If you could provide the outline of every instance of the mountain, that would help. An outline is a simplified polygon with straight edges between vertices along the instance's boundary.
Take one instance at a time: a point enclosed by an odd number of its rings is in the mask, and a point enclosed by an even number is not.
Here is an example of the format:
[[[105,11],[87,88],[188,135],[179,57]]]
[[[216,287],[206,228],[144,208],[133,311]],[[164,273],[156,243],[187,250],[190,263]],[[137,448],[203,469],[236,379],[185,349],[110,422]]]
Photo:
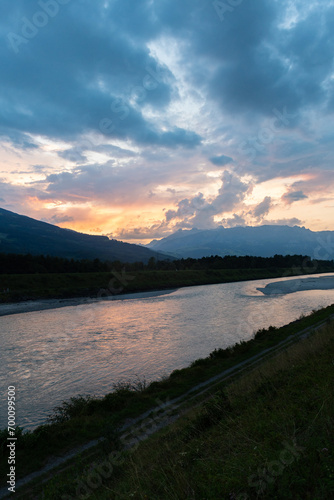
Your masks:
[[[2,209],[0,209],[0,253],[11,253],[24,254],[29,253],[35,255],[46,255],[78,259],[93,259],[97,258],[104,260],[130,262],[141,261],[146,262],[152,257],[162,260],[166,258],[166,256],[142,246],[111,240],[105,236],[93,236],[65,229]]]
[[[152,250],[163,252],[176,257],[185,257],[200,258],[206,256],[217,255],[221,256],[230,255],[242,256],[246,255],[268,257],[278,254],[285,255],[292,255],[297,254],[308,255],[315,259],[330,260],[334,258],[334,231],[314,232],[303,227],[294,226],[294,227],[279,225],[265,225],[254,227],[243,227],[225,228],[221,226],[215,229],[205,230],[194,229],[190,230],[179,230],[171,235],[160,240],[154,240],[146,246]]]

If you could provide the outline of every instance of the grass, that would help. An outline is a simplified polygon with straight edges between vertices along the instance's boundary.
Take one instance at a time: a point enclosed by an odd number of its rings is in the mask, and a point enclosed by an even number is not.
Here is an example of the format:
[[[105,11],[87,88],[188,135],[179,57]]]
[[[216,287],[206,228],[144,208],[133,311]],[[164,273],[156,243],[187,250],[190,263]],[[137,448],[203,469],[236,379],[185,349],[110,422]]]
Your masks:
[[[60,298],[87,297],[94,297],[102,295],[112,295],[116,293],[124,293],[157,290],[190,286],[231,282],[302,275],[304,270],[282,269],[273,269],[233,269],[229,270],[215,269],[202,270],[158,271],[151,270],[126,272],[113,274],[108,272],[92,273],[28,274],[16,274],[0,275],[0,302],[14,302],[26,300]]]
[[[271,499],[329,499],[334,497],[334,399],[333,395],[334,379],[334,327],[332,322],[305,340],[301,341],[230,383],[217,388],[205,401],[190,410],[177,421],[140,444],[131,452],[125,451],[117,463],[111,461],[108,452],[102,453],[94,463],[82,464],[52,480],[39,490],[45,500],[82,498],[93,500],[127,499],[174,500],[214,500],[221,499],[240,500],[260,498]]]
[[[212,352],[207,358],[194,361],[190,367],[180,370],[176,370],[166,379],[159,382],[153,382],[147,387],[142,383],[117,385],[113,392],[100,399],[85,397],[73,398],[56,409],[47,425],[40,426],[33,432],[24,433],[18,428],[17,465],[17,478],[21,477],[35,470],[40,470],[51,456],[63,454],[78,445],[98,437],[105,436],[106,442],[113,448],[117,442],[115,430],[128,418],[133,418],[156,405],[157,400],[163,401],[183,394],[193,386],[258,353],[264,349],[275,345],[288,336],[325,319],[334,312],[334,306],[330,306],[281,328],[277,329],[272,327],[267,330],[260,330],[249,342],[242,342],[228,349],[219,349]],[[0,436],[0,448],[2,452],[0,471],[0,477],[5,478],[7,468],[6,431],[1,431]],[[229,408],[224,398],[224,413]]]

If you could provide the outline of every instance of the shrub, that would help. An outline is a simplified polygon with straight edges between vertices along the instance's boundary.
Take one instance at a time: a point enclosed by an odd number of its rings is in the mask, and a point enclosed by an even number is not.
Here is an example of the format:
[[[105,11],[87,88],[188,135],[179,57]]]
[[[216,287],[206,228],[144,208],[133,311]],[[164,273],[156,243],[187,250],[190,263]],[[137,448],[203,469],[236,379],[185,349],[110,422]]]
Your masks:
[[[54,409],[52,414],[48,416],[48,422],[53,423],[61,423],[69,420],[75,417],[84,415],[89,413],[89,405],[92,400],[91,396],[86,396],[78,395],[80,396],[70,398],[70,401],[63,401],[62,404]]]

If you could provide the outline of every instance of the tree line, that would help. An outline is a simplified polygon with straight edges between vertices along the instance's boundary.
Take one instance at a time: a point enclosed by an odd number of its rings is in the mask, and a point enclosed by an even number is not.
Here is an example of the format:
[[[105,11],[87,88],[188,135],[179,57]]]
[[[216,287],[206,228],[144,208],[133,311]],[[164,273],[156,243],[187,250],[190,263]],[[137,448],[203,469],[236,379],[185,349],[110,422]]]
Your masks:
[[[46,255],[14,254],[0,253],[0,274],[71,273],[83,273],[119,271],[125,267],[127,271],[168,271],[191,270],[228,269],[269,269],[300,268],[306,271],[325,270],[334,271],[334,260],[316,261],[307,256],[301,255],[276,255],[272,257],[238,256],[229,255],[224,257],[218,256],[203,257],[198,259],[186,258],[171,260],[157,260],[153,257],[146,263],[141,262],[125,263],[118,261],[102,261],[98,259],[91,260],[87,259],[76,260]]]

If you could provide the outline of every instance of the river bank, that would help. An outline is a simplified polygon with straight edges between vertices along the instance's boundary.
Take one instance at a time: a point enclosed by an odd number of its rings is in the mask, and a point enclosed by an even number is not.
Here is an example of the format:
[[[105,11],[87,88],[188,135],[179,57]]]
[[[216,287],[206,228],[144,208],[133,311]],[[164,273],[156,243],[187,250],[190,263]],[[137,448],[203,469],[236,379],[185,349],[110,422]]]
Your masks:
[[[163,271],[138,271],[131,274],[124,271],[120,273],[83,273],[16,275],[0,275],[0,287],[3,291],[0,295],[0,316],[80,305],[89,304],[104,300],[124,300],[128,298],[145,297],[168,293],[173,290],[184,287],[278,278],[314,274],[320,274],[319,269],[310,270],[294,269],[249,269],[223,270],[217,269],[199,270]],[[265,294],[275,289],[260,289]],[[328,273],[324,269],[322,273]]]
[[[302,291],[315,290],[329,290],[334,289],[334,276],[325,276],[323,277],[319,277],[300,279],[288,280],[271,283],[267,285],[263,288],[256,288],[261,292],[266,295],[275,295],[288,294]]]
[[[217,426],[217,430],[222,429],[222,436],[231,435],[236,436],[231,466],[231,470],[240,469],[233,466],[233,457],[240,459],[240,463],[245,463],[245,459],[253,460],[254,456],[263,461],[263,451],[253,452],[262,445],[261,437],[266,429],[265,435],[273,437],[273,449],[269,446],[267,450],[272,460],[281,449],[276,450],[276,436],[283,435],[290,443],[291,437],[276,426],[282,421],[288,434],[290,422],[289,413],[300,407],[299,427],[305,424],[305,429],[309,429],[309,424],[319,420],[319,407],[324,408],[323,400],[328,401],[331,385],[329,378],[323,376],[325,364],[320,366],[319,357],[313,343],[305,354],[305,373],[298,379],[300,374],[301,352],[297,344],[296,361],[291,364],[291,357],[284,354],[278,364],[276,374],[271,360],[268,365],[270,373],[263,377],[263,369],[261,365],[255,393],[248,394],[246,385],[250,382],[249,374],[245,376],[245,382],[241,380],[240,393],[240,405],[233,400],[233,391],[227,393],[228,397],[218,391],[209,405],[205,402],[203,407],[194,406],[195,415],[181,424],[182,431],[172,428],[167,431],[168,449],[176,447],[172,454],[183,462],[190,451],[190,446],[194,445],[194,453],[200,449],[211,449],[206,460],[195,461],[192,451],[189,464],[173,470],[179,475],[182,469],[187,475],[198,464],[202,471],[195,472],[198,477],[204,472],[200,464],[206,467],[212,463],[212,449],[219,450],[229,445],[221,437],[213,439],[212,446],[207,434]],[[124,419],[132,418],[158,403],[163,409],[163,403],[186,392],[191,387],[247,359],[264,350],[279,344],[284,339],[307,328],[328,320],[334,310],[332,306],[279,329],[260,330],[251,341],[236,344],[233,348],[215,350],[207,358],[194,361],[190,367],[175,371],[164,381],[151,383],[149,387],[120,387],[114,392],[101,399],[73,398],[55,412],[52,424],[40,427],[34,431],[23,435],[18,432],[18,469],[20,475],[41,467],[41,463],[49,462],[51,455],[63,454],[72,445],[93,437],[105,437],[104,443],[99,451],[101,463],[117,449],[117,428]],[[70,498],[76,498],[78,493],[68,481],[78,474],[83,484],[87,485],[87,474],[91,473],[93,459],[96,468],[96,456],[89,458],[89,462],[75,461],[75,474],[67,471],[60,480],[56,478],[52,486],[45,488],[38,480],[36,493],[43,493],[43,498],[53,499],[61,498],[64,493]],[[329,449],[328,435],[324,423],[329,419],[326,413],[317,430],[317,437],[323,428],[324,445],[319,438],[313,449]],[[244,455],[246,425],[250,422],[259,423],[253,439],[248,439],[250,444],[249,455]],[[305,394],[314,384],[309,384],[310,372],[310,353],[314,356],[313,366],[318,368],[319,376],[311,378],[318,383],[314,386],[314,390],[307,401]],[[226,425],[241,418],[239,433],[237,428],[231,433],[223,432]],[[141,458],[138,463],[148,463],[153,449],[161,450],[166,447],[161,441],[159,446],[154,445],[144,462]],[[140,484],[140,498],[144,498],[145,493],[153,494],[147,485]],[[247,487],[247,478],[233,476],[237,485]],[[327,368],[328,377],[332,376],[331,356],[327,348],[324,352],[330,361]],[[294,373],[289,373],[283,383],[282,363]],[[152,488],[154,471],[151,465],[145,467],[150,471],[149,482]],[[160,469],[166,457],[167,450],[163,450],[162,460],[156,459]],[[129,463],[124,452],[124,461],[114,464],[115,470],[121,465]],[[326,380],[322,396],[319,401],[319,387]],[[132,476],[129,485],[129,494],[133,491],[134,479]],[[259,464],[251,462],[249,470],[257,470]],[[217,477],[214,484],[220,484],[221,474],[217,469]],[[222,456],[215,458],[220,471]],[[263,415],[259,413],[259,403],[263,401]],[[291,428],[295,430],[294,419],[298,417],[291,416]],[[94,497],[95,485],[87,489]],[[213,478],[211,466],[207,470],[208,475]],[[296,405],[296,396],[300,394],[300,404]],[[37,498],[24,493],[22,498]],[[301,382],[305,383],[305,391],[300,390]],[[296,381],[296,391],[291,386],[292,381]],[[99,498],[105,498],[103,491],[99,492]],[[303,434],[299,433],[297,439],[304,439]],[[305,411],[304,406],[308,400],[310,404]],[[292,470],[291,475],[296,478],[296,471]],[[117,478],[128,477],[123,475],[117,474]],[[252,432],[248,431],[247,436],[252,437]],[[235,451],[241,444],[237,456]],[[203,485],[209,484],[205,478]],[[286,403],[291,398],[291,405]],[[169,481],[175,488],[174,481]],[[282,400],[285,406],[281,409]],[[248,411],[244,415],[244,407]],[[280,411],[284,412],[284,420]],[[272,411],[267,411],[272,405]],[[161,435],[155,439],[161,440]],[[198,439],[202,440],[200,447]],[[197,479],[193,484],[198,484]],[[300,445],[305,443],[298,441]],[[222,484],[226,484],[225,478]]]
[[[279,297],[262,295],[255,287],[263,287],[275,279],[185,287],[166,294],[149,292],[142,295],[121,295],[112,300],[99,300],[93,303],[27,313],[3,316],[0,320],[1,340],[0,365],[0,377],[10,385],[20,384],[20,417],[18,425],[30,430],[44,423],[55,405],[80,394],[102,396],[112,390],[114,384],[139,378],[149,383],[166,376],[174,370],[189,366],[194,360],[208,356],[215,348],[227,348],[238,342],[249,340],[257,330],[271,326],[279,327],[313,311],[334,303],[334,290],[318,292],[303,292]],[[0,412],[0,428],[6,425],[5,399],[3,394]]]
[[[167,290],[144,292],[130,293],[106,296],[92,298],[88,297],[81,297],[65,299],[49,299],[33,300],[11,303],[0,304],[0,317],[9,315],[40,311],[65,307],[88,305],[103,301],[126,300],[156,297],[172,293],[175,289]]]

